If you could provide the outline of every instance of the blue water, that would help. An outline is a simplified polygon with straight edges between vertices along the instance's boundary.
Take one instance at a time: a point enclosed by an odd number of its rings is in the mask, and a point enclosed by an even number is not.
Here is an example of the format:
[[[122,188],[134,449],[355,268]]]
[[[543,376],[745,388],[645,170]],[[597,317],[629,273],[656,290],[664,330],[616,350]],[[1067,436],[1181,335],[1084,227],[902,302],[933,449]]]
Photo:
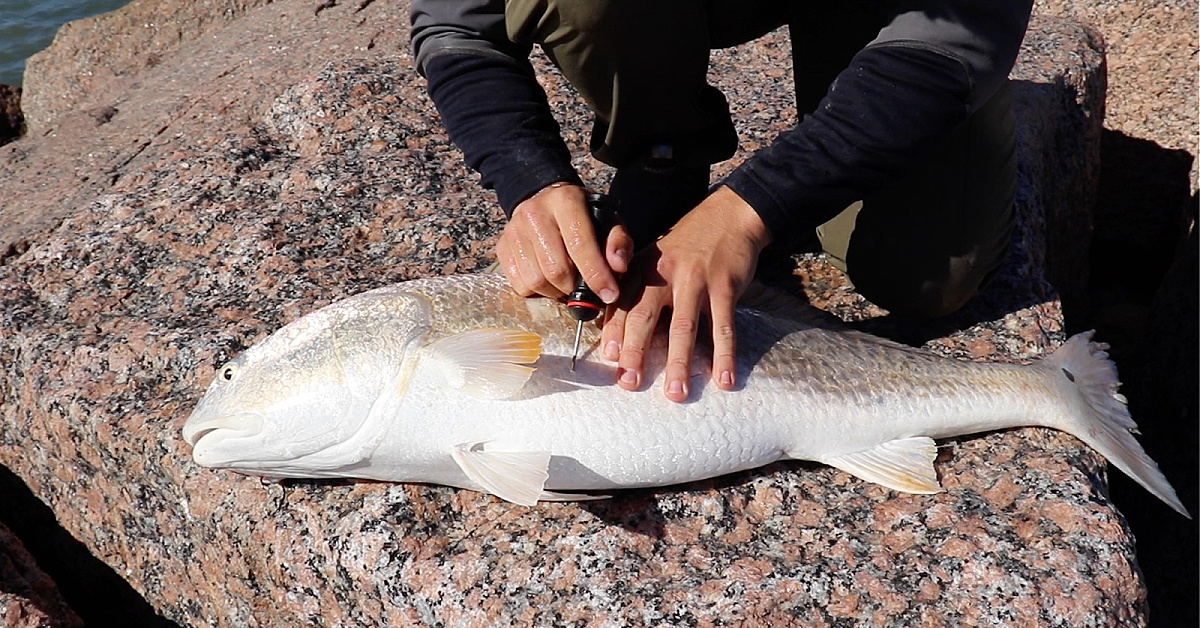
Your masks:
[[[63,23],[116,9],[128,3],[132,0],[0,0],[0,84],[21,85],[26,58],[49,45],[58,29]]]

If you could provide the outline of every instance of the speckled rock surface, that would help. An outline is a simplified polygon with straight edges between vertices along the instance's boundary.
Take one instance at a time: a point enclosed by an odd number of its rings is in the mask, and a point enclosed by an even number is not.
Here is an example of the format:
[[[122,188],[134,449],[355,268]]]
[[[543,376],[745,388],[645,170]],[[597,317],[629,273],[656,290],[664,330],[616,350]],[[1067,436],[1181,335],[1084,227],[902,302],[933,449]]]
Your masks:
[[[83,623],[64,601],[53,581],[41,570],[20,541],[8,528],[0,523],[0,626],[7,628],[81,628]]]
[[[1108,47],[1110,96],[1105,128],[1132,138],[1150,140],[1167,149],[1184,151],[1192,157],[1190,169],[1191,192],[1195,192],[1200,181],[1200,164],[1196,160],[1200,144],[1200,118],[1195,114],[1200,106],[1196,70],[1200,47],[1196,26],[1199,3],[1195,0],[1169,0],[1150,2],[1119,0],[1036,0],[1034,12],[1044,16],[1057,15],[1093,25],[1102,32]]]
[[[130,86],[144,69],[153,67],[181,46],[221,28],[253,8],[266,4],[272,0],[135,0],[122,9],[63,25],[56,34],[53,45],[28,59],[23,83],[27,93],[25,105],[30,131],[40,136],[54,129],[58,118],[78,108],[81,103],[101,92],[119,94]]]
[[[178,430],[219,363],[288,321],[342,296],[411,277],[478,270],[487,264],[501,214],[450,146],[407,58],[404,5],[366,1],[314,11],[312,1],[281,0],[253,11],[141,71],[117,104],[98,95],[56,119],[62,130],[0,149],[0,183],[20,192],[22,204],[0,198],[0,246],[21,240],[0,266],[0,459],[57,513],[61,524],[128,580],[163,616],[187,626],[539,625],[998,625],[1143,626],[1145,594],[1128,529],[1106,496],[1104,461],[1073,438],[1042,428],[966,438],[944,449],[937,467],[947,492],[932,496],[898,495],[819,465],[791,463],[681,487],[624,493],[607,502],[516,507],[476,493],[438,487],[360,482],[294,482],[265,485],[256,479],[197,468]],[[1090,184],[1087,153],[1047,160],[1092,131],[1104,85],[1093,41],[1073,30],[1050,26],[1032,32],[1019,73],[1020,120],[1046,132],[1022,134],[1019,235],[1002,275],[968,308],[935,330],[882,317],[816,257],[777,267],[774,281],[867,328],[969,359],[1022,360],[1041,355],[1063,339],[1060,310],[1042,269],[1072,263],[1073,249],[1047,260],[1046,243],[1063,220],[1085,220]],[[713,75],[730,95],[747,150],[763,144],[792,121],[786,38],[779,35],[717,56]],[[544,78],[586,180],[602,186],[607,173],[581,154],[589,118],[555,77]]]

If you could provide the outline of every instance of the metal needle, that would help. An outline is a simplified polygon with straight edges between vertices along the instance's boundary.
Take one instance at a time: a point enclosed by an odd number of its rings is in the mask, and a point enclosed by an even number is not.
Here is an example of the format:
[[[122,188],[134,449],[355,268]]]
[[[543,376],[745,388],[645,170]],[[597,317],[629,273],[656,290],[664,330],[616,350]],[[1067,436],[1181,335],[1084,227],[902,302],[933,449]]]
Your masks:
[[[583,320],[579,320],[577,323],[574,345],[570,366],[570,370],[574,373],[578,354],[584,322]]]

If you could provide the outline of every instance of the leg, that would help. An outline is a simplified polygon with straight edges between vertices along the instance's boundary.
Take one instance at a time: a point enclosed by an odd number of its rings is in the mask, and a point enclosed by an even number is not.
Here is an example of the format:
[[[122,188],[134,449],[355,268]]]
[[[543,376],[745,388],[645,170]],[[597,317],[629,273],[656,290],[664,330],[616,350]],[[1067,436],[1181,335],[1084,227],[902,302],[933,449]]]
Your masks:
[[[705,166],[727,158],[735,152],[737,140],[724,96],[706,82],[709,50],[709,19],[703,3],[687,0],[640,2],[636,0],[507,0],[506,25],[511,40],[538,43],[596,114],[591,144],[592,153],[602,161],[618,168],[647,157],[654,146],[671,145],[675,161]]]
[[[777,0],[716,0],[706,3],[689,0],[638,1],[632,0],[507,0],[506,11],[507,32],[512,40],[538,43],[596,113],[590,149],[597,159],[619,168],[609,190],[638,248],[648,245],[707,196],[710,164],[729,158],[736,151],[737,139],[724,95],[706,82],[710,47],[733,45],[756,37],[783,23]]]
[[[831,2],[804,3],[798,7],[793,5],[788,20],[792,51],[797,111],[800,117],[814,111],[838,74],[847,67],[855,54],[875,39],[891,17],[892,3],[878,0],[835,0]]]
[[[897,186],[872,195],[818,228],[818,234],[834,265],[842,265],[860,293],[878,305],[893,312],[926,317],[941,316],[960,308],[1003,261],[1012,229],[1016,166],[1011,87],[1006,84],[984,105],[940,143],[928,158]]]

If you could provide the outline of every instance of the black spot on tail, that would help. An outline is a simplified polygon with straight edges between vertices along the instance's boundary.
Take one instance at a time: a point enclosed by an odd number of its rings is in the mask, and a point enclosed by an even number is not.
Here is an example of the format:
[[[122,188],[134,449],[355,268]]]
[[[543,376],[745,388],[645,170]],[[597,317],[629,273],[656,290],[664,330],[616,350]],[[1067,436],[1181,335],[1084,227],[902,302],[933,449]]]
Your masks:
[[[1075,375],[1065,368],[1061,369],[1064,374],[1071,382],[1075,382]]]

